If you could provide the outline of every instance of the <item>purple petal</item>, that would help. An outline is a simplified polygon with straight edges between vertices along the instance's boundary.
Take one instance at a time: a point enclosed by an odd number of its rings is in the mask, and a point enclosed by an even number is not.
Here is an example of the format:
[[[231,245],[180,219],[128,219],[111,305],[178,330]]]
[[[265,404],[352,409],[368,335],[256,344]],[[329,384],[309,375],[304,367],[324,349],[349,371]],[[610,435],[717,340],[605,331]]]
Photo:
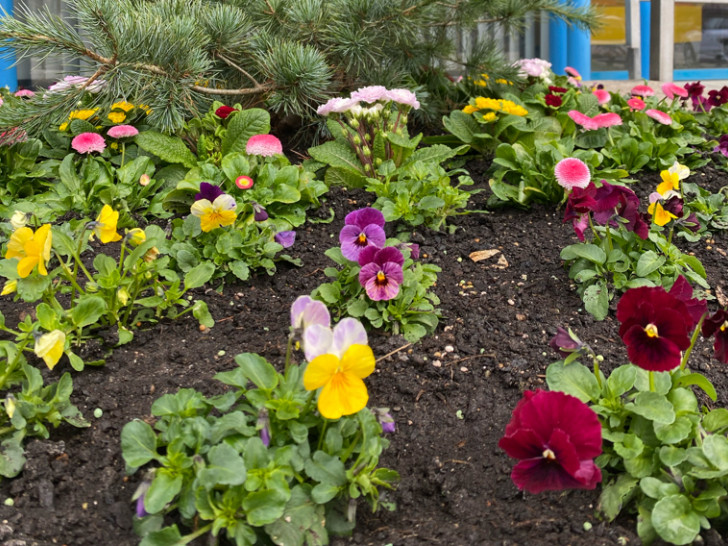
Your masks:
[[[353,225],[347,225],[342,228],[339,237],[343,256],[352,261],[358,261],[359,254],[365,248],[371,246],[379,247],[384,245],[386,241],[386,235],[383,228],[374,224],[370,224],[363,228]]]
[[[224,193],[222,189],[218,186],[207,182],[202,182],[200,185],[200,192],[195,195],[195,201],[206,199],[212,203],[218,197]]]
[[[345,225],[355,225],[361,228],[363,228],[368,225],[373,224],[383,227],[386,223],[383,215],[381,211],[370,207],[366,207],[349,213],[345,218]]]
[[[289,248],[294,244],[296,236],[296,231],[283,231],[276,234],[274,238],[276,242],[280,244],[284,248]]]
[[[360,273],[359,280],[364,287],[369,297],[375,301],[385,301],[395,298],[399,292],[399,287],[403,280],[403,274],[401,266],[397,263],[391,262],[386,263],[381,266],[373,262],[363,267]],[[384,279],[380,280],[378,276],[380,272],[384,275]]]
[[[329,353],[333,342],[333,330],[320,324],[314,324],[304,330],[303,335],[302,344],[306,360],[309,362],[318,356],[324,354]]]
[[[354,344],[368,345],[368,339],[366,331],[361,322],[353,318],[348,317],[343,319],[334,327],[333,334],[333,339],[330,352],[341,358],[349,347]]]
[[[394,247],[385,247],[378,251],[374,259],[375,262],[383,265],[389,262],[393,262],[402,267],[404,263],[404,258],[401,252],[398,248]]]

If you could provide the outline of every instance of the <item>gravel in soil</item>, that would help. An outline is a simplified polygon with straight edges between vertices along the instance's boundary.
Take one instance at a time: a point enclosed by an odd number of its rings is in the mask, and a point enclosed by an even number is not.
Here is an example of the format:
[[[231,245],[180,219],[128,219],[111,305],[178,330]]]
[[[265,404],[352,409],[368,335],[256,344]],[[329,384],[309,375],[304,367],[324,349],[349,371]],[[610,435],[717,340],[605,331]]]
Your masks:
[[[558,255],[562,247],[577,241],[570,225],[561,223],[563,211],[546,206],[526,211],[507,210],[457,217],[453,234],[416,230],[411,239],[421,245],[421,259],[443,267],[435,290],[441,299],[442,323],[435,334],[410,347],[398,336],[370,334],[370,342],[379,360],[376,371],[368,380],[370,405],[391,407],[398,428],[380,463],[401,473],[401,486],[386,497],[397,504],[397,511],[372,514],[364,503],[359,506],[357,527],[352,537],[333,539],[335,545],[503,544],[638,544],[634,520],[626,516],[608,525],[599,519],[596,509],[599,490],[530,495],[519,492],[508,477],[513,463],[496,445],[523,390],[544,387],[545,368],[557,357],[546,345],[558,326],[568,326],[605,356],[606,370],[627,361],[613,312],[601,323],[586,314]],[[0,543],[9,546],[66,544],[76,546],[111,544],[125,546],[139,543],[132,529],[133,506],[130,499],[142,476],[126,476],[120,449],[120,430],[130,419],[147,419],[154,399],[187,386],[211,394],[225,389],[212,375],[234,367],[234,354],[256,351],[276,365],[283,365],[291,301],[325,281],[323,269],[331,264],[322,252],[336,244],[345,213],[370,203],[370,194],[333,188],[320,215],[326,217],[330,206],[337,214],[332,224],[308,224],[299,231],[293,254],[304,260],[300,269],[282,263],[276,276],[257,275],[250,283],[226,286],[222,295],[210,289],[203,294],[217,323],[213,329],[201,331],[193,317],[137,332],[133,342],[112,351],[98,343],[87,356],[107,356],[106,366],[75,373],[73,401],[93,425],[80,431],[64,425],[52,432],[50,440],[28,442],[26,467],[19,477],[0,483]],[[727,235],[718,234],[689,247],[707,268],[710,285],[728,293]],[[701,339],[691,363],[713,381],[720,393],[716,405],[727,406],[728,388],[723,366],[710,359],[712,347]],[[713,192],[728,183],[725,173],[709,169],[694,175]],[[2,300],[1,312],[17,316],[19,304]],[[484,209],[487,191],[473,197],[472,209]],[[71,367],[62,361],[48,377],[57,378]],[[716,531],[705,536],[707,544],[725,544]],[[643,183],[648,194],[656,179],[650,174]],[[487,257],[476,262],[469,255],[484,251]],[[92,417],[96,407],[104,412],[100,418]]]

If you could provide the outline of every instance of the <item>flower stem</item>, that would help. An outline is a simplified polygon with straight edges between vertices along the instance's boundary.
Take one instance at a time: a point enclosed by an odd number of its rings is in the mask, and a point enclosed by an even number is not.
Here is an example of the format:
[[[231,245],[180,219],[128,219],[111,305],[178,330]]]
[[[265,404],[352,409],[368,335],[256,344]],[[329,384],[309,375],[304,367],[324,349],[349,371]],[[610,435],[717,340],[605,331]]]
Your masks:
[[[696,342],[701,329],[702,324],[705,317],[705,313],[700,319],[697,324],[691,337],[691,341],[689,346],[684,353],[680,366],[681,371],[685,369],[688,360],[690,356]]]
[[[318,441],[317,450],[318,451],[320,451],[322,447],[328,424],[329,420],[325,418],[323,418],[324,421],[320,436]]]
[[[655,385],[654,374],[653,370],[648,372],[649,380],[649,386],[650,392],[655,392]]]
[[[287,373],[290,366],[294,335],[292,331],[288,336],[288,340],[286,350],[284,370],[284,374]]]

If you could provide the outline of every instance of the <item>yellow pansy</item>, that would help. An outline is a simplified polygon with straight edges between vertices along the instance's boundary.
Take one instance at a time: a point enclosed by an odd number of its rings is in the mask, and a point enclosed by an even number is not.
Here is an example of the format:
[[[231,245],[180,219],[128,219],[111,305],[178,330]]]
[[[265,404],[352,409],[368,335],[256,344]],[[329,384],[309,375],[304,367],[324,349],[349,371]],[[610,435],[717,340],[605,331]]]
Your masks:
[[[58,362],[63,354],[66,336],[65,333],[59,330],[54,330],[51,332],[43,335],[36,339],[34,351],[38,357],[43,359],[48,368],[52,370]]]
[[[201,199],[195,202],[191,208],[191,213],[200,218],[202,232],[208,232],[218,227],[231,225],[235,222],[236,216],[236,203],[234,198],[227,194],[221,194],[212,203],[207,199]]]
[[[122,112],[110,112],[107,117],[110,121],[115,124],[119,124],[125,121],[126,119],[126,114]]]
[[[0,291],[0,295],[5,296],[3,295],[8,295],[14,293],[17,289],[17,280],[8,280],[4,285],[4,286],[1,293]]]
[[[22,278],[28,277],[34,268],[38,265],[38,272],[42,275],[47,275],[46,263],[50,260],[50,256],[52,241],[51,224],[44,224],[34,233],[30,227],[23,227],[13,232],[8,243],[8,248],[5,257],[6,259],[19,258],[17,269],[18,275]]]
[[[659,226],[663,226],[670,222],[673,219],[677,218],[677,216],[666,210],[664,208],[660,203],[656,201],[648,206],[648,213],[652,215],[654,223]]]
[[[678,172],[671,172],[668,170],[663,170],[660,174],[662,181],[658,186],[656,190],[660,195],[665,195],[668,191],[672,190],[679,191],[680,178]]]
[[[132,110],[134,107],[134,105],[124,100],[123,101],[117,102],[113,104],[112,103],[111,109],[114,110],[119,109],[125,111],[123,112],[128,112]]]
[[[93,240],[96,235],[103,244],[121,240],[121,235],[116,231],[119,216],[119,212],[114,210],[108,205],[104,205],[97,219],[93,224],[93,231],[89,237],[89,240]]]
[[[146,237],[145,233],[142,229],[138,228],[134,228],[127,231],[125,237],[129,242],[135,246],[139,245],[146,241]]]
[[[374,371],[375,359],[371,349],[368,345],[353,344],[346,351],[341,359],[335,354],[324,354],[316,357],[308,365],[304,373],[303,381],[304,387],[308,390],[315,390],[321,388],[318,401],[318,409],[322,416],[328,419],[337,419],[344,415],[354,414],[363,409],[368,401],[368,392],[363,380]]]

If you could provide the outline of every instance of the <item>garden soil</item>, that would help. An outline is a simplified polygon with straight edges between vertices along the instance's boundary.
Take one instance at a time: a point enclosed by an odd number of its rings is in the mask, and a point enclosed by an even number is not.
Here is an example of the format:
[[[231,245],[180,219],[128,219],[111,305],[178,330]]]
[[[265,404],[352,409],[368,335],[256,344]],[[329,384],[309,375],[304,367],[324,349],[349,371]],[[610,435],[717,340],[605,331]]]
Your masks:
[[[400,487],[385,497],[398,508],[373,514],[363,502],[358,507],[358,523],[352,537],[332,539],[334,545],[586,545],[639,544],[634,518],[626,514],[610,524],[599,519],[598,490],[557,492],[535,495],[520,493],[509,478],[513,462],[496,446],[516,404],[525,389],[545,388],[545,367],[558,357],[547,345],[559,326],[569,327],[604,356],[606,371],[626,362],[626,353],[618,335],[613,306],[608,319],[597,323],[585,311],[559,257],[560,249],[577,241],[570,224],[562,224],[563,209],[536,207],[529,211],[501,210],[455,217],[455,233],[414,230],[410,238],[421,245],[421,260],[442,266],[435,290],[441,301],[441,323],[435,334],[411,346],[401,337],[372,332],[369,339],[378,361],[375,373],[367,380],[371,405],[391,408],[397,428],[380,463],[401,474]],[[281,264],[275,276],[258,275],[248,283],[225,286],[222,295],[212,288],[198,294],[206,300],[217,323],[213,329],[201,331],[193,317],[137,332],[132,343],[113,350],[102,342],[89,345],[85,359],[106,357],[106,365],[73,374],[75,390],[71,398],[93,425],[85,430],[64,425],[52,431],[50,440],[31,440],[27,446],[27,465],[19,477],[0,483],[0,545],[11,546],[125,546],[139,543],[131,527],[134,513],[131,497],[141,479],[141,472],[127,477],[120,447],[121,428],[133,418],[151,421],[150,406],[157,397],[189,386],[210,395],[225,390],[212,376],[234,367],[235,354],[256,351],[280,368],[283,363],[291,302],[326,280],[323,269],[331,264],[323,252],[336,244],[345,213],[372,203],[370,193],[333,189],[317,215],[324,219],[333,208],[337,218],[331,223],[310,223],[299,230],[291,254],[302,259],[302,268]],[[713,290],[728,294],[728,235],[721,233],[691,245],[678,243],[703,261]],[[711,359],[712,345],[701,339],[690,364],[711,378],[720,394],[715,406],[728,406],[726,367]],[[726,172],[706,169],[692,177],[713,192],[728,184]],[[470,169],[483,192],[473,197],[470,209],[483,209],[489,193],[481,164]],[[2,298],[0,309],[9,319],[32,311],[32,306]],[[643,197],[657,184],[657,175],[649,174],[636,184]],[[718,530],[703,533],[706,545],[725,544]],[[54,379],[72,368],[63,360],[47,377]],[[97,407],[104,413],[95,419]]]

